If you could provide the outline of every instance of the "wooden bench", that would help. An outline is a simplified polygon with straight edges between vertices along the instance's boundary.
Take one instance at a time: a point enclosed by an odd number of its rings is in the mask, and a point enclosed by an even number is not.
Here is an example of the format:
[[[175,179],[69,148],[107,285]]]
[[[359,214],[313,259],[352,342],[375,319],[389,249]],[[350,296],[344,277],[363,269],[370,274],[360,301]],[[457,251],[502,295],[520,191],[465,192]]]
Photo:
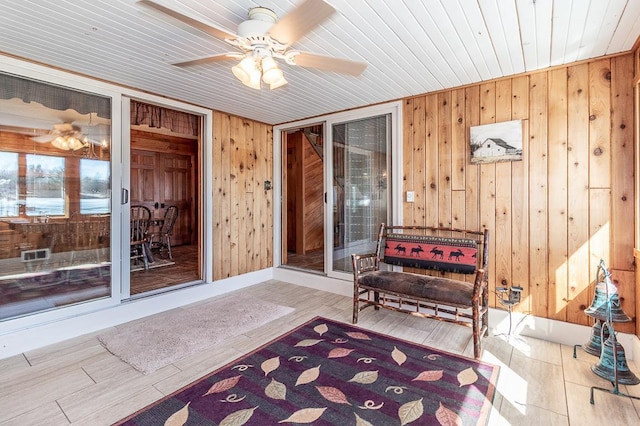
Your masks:
[[[374,253],[352,255],[354,276],[353,323],[357,323],[359,311],[373,305],[377,311],[381,307],[423,317],[436,319],[472,327],[475,359],[481,355],[481,337],[488,333],[488,250],[489,232],[440,227],[406,226],[387,226],[383,223],[380,227],[376,249]],[[393,266],[417,269],[417,273],[396,271]]]

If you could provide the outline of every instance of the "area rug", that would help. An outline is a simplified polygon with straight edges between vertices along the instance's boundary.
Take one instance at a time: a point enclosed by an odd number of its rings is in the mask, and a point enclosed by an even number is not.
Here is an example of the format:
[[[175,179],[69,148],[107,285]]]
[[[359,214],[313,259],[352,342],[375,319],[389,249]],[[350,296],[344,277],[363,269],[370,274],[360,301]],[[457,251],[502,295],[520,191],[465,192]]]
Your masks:
[[[164,259],[160,259],[156,258],[153,262],[148,264],[149,269],[153,269],[158,268],[174,265],[176,262]],[[146,270],[144,268],[144,264],[139,262],[135,265],[132,261],[130,272],[134,272]]]
[[[117,423],[121,425],[272,425],[283,424],[346,425],[486,425],[494,394],[498,367],[479,361],[448,353],[321,317],[317,317],[307,323],[281,336],[255,351],[238,359]]]
[[[147,374],[197,352],[261,326],[294,311],[294,309],[243,295],[239,296],[229,295],[218,299],[172,310],[149,318],[121,325],[98,336],[98,340],[112,353],[138,370]]]

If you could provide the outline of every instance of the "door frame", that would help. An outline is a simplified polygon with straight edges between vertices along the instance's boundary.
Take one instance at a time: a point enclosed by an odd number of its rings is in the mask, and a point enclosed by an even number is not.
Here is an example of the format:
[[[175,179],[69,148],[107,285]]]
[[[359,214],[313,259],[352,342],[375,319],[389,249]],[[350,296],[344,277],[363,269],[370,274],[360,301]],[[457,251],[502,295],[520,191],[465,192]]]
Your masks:
[[[119,203],[121,224],[128,224],[130,219],[130,196],[131,180],[130,165],[131,142],[130,131],[131,126],[130,117],[130,103],[131,99],[142,102],[193,114],[201,117],[200,140],[200,151],[198,168],[200,176],[197,190],[193,192],[201,201],[200,211],[196,212],[196,221],[199,234],[199,252],[201,257],[202,273],[202,279],[197,282],[212,283],[213,277],[213,263],[211,258],[213,238],[213,227],[205,218],[212,217],[213,209],[213,193],[212,189],[213,161],[211,149],[212,143],[212,137],[213,111],[191,106],[180,102],[144,96],[131,96],[123,95],[121,104],[122,116],[121,136],[122,140],[121,158],[122,174],[121,197],[127,194],[127,201],[121,198]],[[120,290],[121,300],[131,299],[130,286],[130,263],[124,254],[129,252],[129,226],[119,226],[121,260],[120,277]]]
[[[324,129],[323,141],[325,148],[333,145],[331,127],[335,124],[386,114],[391,114],[391,150],[392,156],[391,163],[390,184],[391,193],[390,220],[399,225],[402,221],[402,101],[395,101],[387,103],[327,115],[274,126],[273,131],[273,162],[275,171],[273,184],[274,194],[274,208],[273,257],[274,267],[282,266],[283,233],[282,228],[284,193],[284,173],[286,169],[283,153],[283,136],[284,132],[315,125],[322,124]],[[331,229],[332,217],[330,213],[331,205],[325,201],[325,264],[324,271],[325,275],[344,280],[352,280],[352,274],[330,272],[330,261],[333,253],[328,253],[332,248],[333,234],[326,229]],[[324,157],[324,191],[327,201],[332,194],[328,189],[331,184],[332,176],[330,175],[332,158],[331,150],[325,150]]]

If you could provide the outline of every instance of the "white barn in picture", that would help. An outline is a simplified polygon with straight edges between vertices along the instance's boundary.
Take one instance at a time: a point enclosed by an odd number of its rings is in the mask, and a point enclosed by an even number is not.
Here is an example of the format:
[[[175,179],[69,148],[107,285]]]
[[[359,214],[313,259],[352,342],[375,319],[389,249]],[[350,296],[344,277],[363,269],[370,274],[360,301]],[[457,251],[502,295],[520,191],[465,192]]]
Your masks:
[[[522,160],[522,120],[514,120],[506,122],[477,126],[471,127],[470,131],[471,153],[471,163],[484,163]]]

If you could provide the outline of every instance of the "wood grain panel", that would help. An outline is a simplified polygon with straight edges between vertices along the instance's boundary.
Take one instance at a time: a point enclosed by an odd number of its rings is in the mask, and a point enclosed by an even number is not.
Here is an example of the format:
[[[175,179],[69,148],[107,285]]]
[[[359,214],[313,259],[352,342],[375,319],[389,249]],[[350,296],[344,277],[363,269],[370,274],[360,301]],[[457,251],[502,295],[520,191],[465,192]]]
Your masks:
[[[568,253],[569,257],[568,268],[568,276],[569,286],[568,291],[567,322],[589,325],[589,321],[582,311],[591,304],[588,291],[589,285],[589,212],[589,144],[588,140],[589,118],[589,100],[588,65],[582,64],[570,67],[567,72],[568,82],[568,174],[570,178],[568,182]]]
[[[438,110],[438,130],[437,137],[438,157],[437,161],[438,167],[438,226],[451,227],[452,219],[452,196],[451,192],[452,188],[452,164],[453,158],[452,154],[451,131],[452,124],[451,105],[451,92],[448,91],[437,94]]]
[[[495,224],[494,241],[501,241],[501,245],[496,245],[495,250],[496,263],[495,268],[496,286],[508,287],[514,285],[512,279],[511,218],[512,181],[511,176],[512,162],[501,162],[496,164],[495,203]],[[510,121],[512,117],[512,89],[510,80],[496,81],[496,106],[495,113],[497,122]]]
[[[404,188],[419,190],[415,176],[424,176],[424,204],[403,203],[405,223],[429,223],[435,219],[449,219],[453,225],[473,229],[488,228],[492,235],[490,273],[492,290],[505,283],[524,286],[524,299],[516,309],[533,315],[587,325],[590,321],[583,311],[591,302],[593,281],[598,260],[601,256],[623,274],[633,272],[635,265],[631,259],[633,242],[633,208],[629,206],[635,189],[633,183],[633,148],[631,144],[633,56],[623,55],[613,58],[581,63],[412,98],[405,101],[404,154],[403,177],[411,176],[411,185]],[[523,119],[523,160],[504,164],[471,165],[468,156],[469,128],[475,125],[514,119]],[[636,290],[633,282],[623,287],[625,303],[635,306]],[[422,126],[415,116],[415,102],[425,102],[425,120]],[[424,134],[423,144],[416,136]],[[417,155],[423,149],[426,155]]]
[[[529,128],[528,124],[529,112],[529,76],[522,76],[512,79],[512,119],[524,119],[523,129],[523,157],[522,161],[513,162],[511,166],[512,170],[511,182],[512,194],[512,205],[511,218],[512,222],[511,233],[512,261],[512,281],[513,285],[521,286],[526,296],[529,292],[529,199],[528,195],[529,167],[529,154],[524,154],[529,152]],[[515,309],[522,312],[530,312],[531,297],[523,297],[521,304]]]
[[[548,193],[547,158],[548,154],[547,143],[547,73],[538,73],[530,76],[530,108],[529,131],[529,198],[530,267],[530,283],[531,313],[537,316],[548,317],[548,278],[547,274],[548,238],[548,206],[547,201]]]
[[[265,191],[262,185],[265,180],[273,181],[272,158],[272,127],[264,124],[214,111],[213,143],[213,177],[214,199],[213,205],[214,217],[213,251],[214,279],[217,280],[263,269],[272,265],[273,257],[273,232],[272,191]]]
[[[630,227],[634,222],[634,211],[633,202],[634,186],[633,111],[633,87],[627,83],[633,79],[634,68],[632,55],[626,55],[620,57],[612,58],[611,65],[611,155],[615,162],[615,166],[611,170],[612,210],[612,235],[615,242],[611,249],[611,268],[623,270],[633,270],[635,265],[633,256],[634,240],[634,233],[630,232]]]
[[[496,209],[496,163],[480,164],[480,186],[479,190],[480,198],[479,206],[481,225],[482,229],[489,229],[494,236],[489,242],[489,252],[494,254],[489,259],[489,270],[492,271],[489,275],[489,300],[491,304],[495,306],[496,270],[496,244],[495,231]],[[480,125],[495,123],[496,111],[496,82],[492,82],[480,85]]]
[[[548,138],[550,142],[548,146],[549,204],[549,250],[548,290],[549,318],[560,320],[566,320],[566,310],[568,282],[568,264],[567,231],[568,227],[567,208],[567,163],[568,159],[567,150],[567,72],[565,67],[549,72],[549,82],[548,89],[549,97]]]
[[[413,165],[418,169],[425,170],[417,183],[420,185],[424,194],[424,198],[421,202],[422,212],[415,219],[416,224],[424,224],[429,225],[438,223],[439,209],[438,203],[439,199],[438,176],[438,145],[439,141],[438,136],[438,102],[437,95],[433,94],[425,96],[425,120],[424,130],[416,129],[415,131],[416,135],[421,135],[424,140],[424,165],[417,164]],[[417,151],[416,141],[414,141],[414,151]]]
[[[410,224],[414,223],[413,215],[416,209],[415,207],[407,205],[406,200],[406,195],[407,191],[416,191],[414,184],[413,173],[413,161],[414,121],[414,103],[417,98],[408,98],[403,103],[403,116],[404,120],[402,132],[403,136],[402,157],[403,161],[402,180],[402,197],[403,201],[402,218],[404,224]]]

